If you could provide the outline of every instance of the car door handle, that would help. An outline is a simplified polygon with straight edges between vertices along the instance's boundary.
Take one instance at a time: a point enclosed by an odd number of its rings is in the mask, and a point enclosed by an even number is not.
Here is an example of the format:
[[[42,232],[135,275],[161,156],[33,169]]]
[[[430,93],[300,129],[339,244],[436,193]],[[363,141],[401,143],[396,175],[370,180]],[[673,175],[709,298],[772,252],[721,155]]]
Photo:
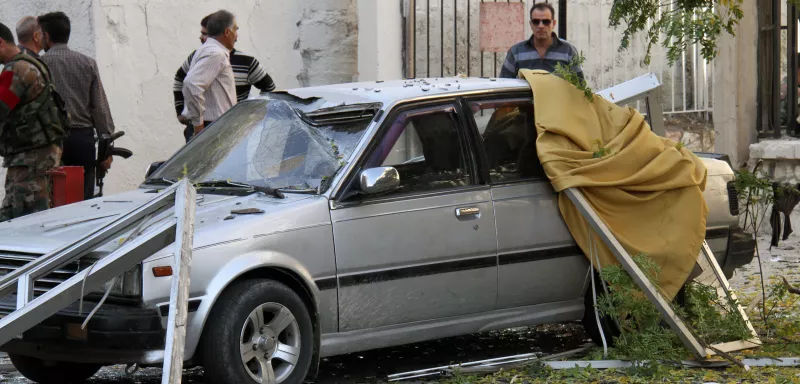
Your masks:
[[[456,212],[456,217],[460,218],[477,216],[480,215],[480,209],[477,207],[471,207],[467,208],[457,208],[455,214]]]

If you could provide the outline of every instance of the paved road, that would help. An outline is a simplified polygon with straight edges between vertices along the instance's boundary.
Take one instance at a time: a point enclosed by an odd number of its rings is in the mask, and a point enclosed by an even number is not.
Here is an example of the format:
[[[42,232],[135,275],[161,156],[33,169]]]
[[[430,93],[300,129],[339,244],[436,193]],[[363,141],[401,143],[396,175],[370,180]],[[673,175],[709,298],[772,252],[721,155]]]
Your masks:
[[[585,342],[586,338],[581,325],[576,323],[569,323],[517,329],[451,338],[324,359],[320,368],[320,375],[315,383],[324,384],[368,382],[378,382],[389,374],[398,373],[461,362],[474,361],[506,356],[538,352],[547,354],[576,348]],[[86,383],[97,384],[123,383],[156,384],[161,382],[161,370],[154,368],[140,370],[131,379],[124,374],[124,366],[106,367]],[[33,384],[15,373],[0,373],[0,382],[12,384]],[[203,383],[202,368],[185,371],[183,383]],[[3,372],[3,362],[8,360],[0,359],[0,372]],[[14,367],[4,366],[10,370]]]

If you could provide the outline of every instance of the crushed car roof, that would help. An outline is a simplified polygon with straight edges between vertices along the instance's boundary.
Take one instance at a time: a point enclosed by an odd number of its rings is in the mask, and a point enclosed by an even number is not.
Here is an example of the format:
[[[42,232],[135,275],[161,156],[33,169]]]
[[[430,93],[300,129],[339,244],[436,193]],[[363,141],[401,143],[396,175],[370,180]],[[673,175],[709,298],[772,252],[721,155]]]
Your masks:
[[[401,100],[411,99],[421,97],[497,89],[530,89],[529,84],[525,80],[511,79],[487,78],[447,77],[449,78],[426,78],[399,80],[349,83],[291,89],[283,91],[275,91],[279,93],[286,93],[302,99],[320,98],[326,101],[327,106],[360,103],[373,103],[377,102],[386,104]],[[269,97],[265,95],[261,97]]]

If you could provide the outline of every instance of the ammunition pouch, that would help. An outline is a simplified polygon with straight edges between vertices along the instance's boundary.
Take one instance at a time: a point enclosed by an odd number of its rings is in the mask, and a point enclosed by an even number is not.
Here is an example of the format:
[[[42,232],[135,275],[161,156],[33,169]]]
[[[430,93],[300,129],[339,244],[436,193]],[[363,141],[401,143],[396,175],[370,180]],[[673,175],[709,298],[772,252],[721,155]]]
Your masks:
[[[45,65],[37,60],[21,53],[12,60],[24,60],[33,64],[45,78],[46,82],[45,88],[35,99],[19,105],[13,110],[6,125],[0,134],[0,156],[7,157],[47,146],[59,142],[65,138],[68,124],[68,117],[65,104],[56,90]]]

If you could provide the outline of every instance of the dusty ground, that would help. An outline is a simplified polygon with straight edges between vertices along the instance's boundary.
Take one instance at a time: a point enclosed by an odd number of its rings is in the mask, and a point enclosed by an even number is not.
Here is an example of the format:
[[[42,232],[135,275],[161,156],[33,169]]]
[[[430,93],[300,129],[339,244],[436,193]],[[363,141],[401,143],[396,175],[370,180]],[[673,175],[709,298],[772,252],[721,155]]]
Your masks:
[[[573,349],[587,341],[581,324],[568,323],[487,333],[440,340],[323,359],[317,383],[366,383],[379,382],[389,374],[398,373],[461,362],[474,361],[504,356],[537,352],[548,354]],[[776,248],[769,250],[769,237],[763,236],[759,240],[764,273],[767,277],[778,275],[785,276],[794,283],[800,285],[800,235],[796,234]],[[142,369],[132,377],[127,377],[122,366],[106,367],[88,383],[94,384],[121,383],[156,384],[160,382],[161,369]],[[742,269],[730,280],[733,287],[740,292],[744,303],[760,292],[759,268],[757,260]],[[31,384],[14,372],[7,359],[0,358],[0,383]],[[203,383],[202,368],[185,371],[184,383]]]
[[[795,233],[790,236],[788,240],[780,242],[778,247],[770,248],[770,236],[760,236],[758,245],[762,263],[760,263],[767,280],[773,276],[784,276],[793,284],[800,285],[800,234]],[[730,282],[733,288],[740,292],[740,296],[748,297],[761,292],[760,280],[757,276],[761,273],[757,258],[752,263],[738,270]]]

